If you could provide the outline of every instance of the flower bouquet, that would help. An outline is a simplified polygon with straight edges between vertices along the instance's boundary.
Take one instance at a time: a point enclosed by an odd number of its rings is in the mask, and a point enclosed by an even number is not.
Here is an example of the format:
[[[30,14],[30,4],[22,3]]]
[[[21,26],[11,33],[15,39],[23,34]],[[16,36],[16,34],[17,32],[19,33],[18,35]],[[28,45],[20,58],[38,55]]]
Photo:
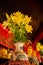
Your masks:
[[[38,46],[39,46],[39,44],[38,45],[36,45],[35,46],[32,44],[33,43],[35,44],[36,41],[37,41],[37,39],[34,42],[31,42],[31,39],[28,39],[27,35],[28,36],[28,33],[32,34],[32,31],[33,31],[32,25],[30,24],[32,22],[32,18],[27,15],[25,15],[22,13],[18,11],[18,12],[15,12],[11,14],[10,16],[6,13],[6,17],[8,18],[2,23],[1,26],[0,26],[1,28],[0,28],[0,32],[2,32],[1,34],[1,37],[3,35],[4,36],[4,39],[5,41],[3,42],[3,44],[1,43],[1,45],[4,45],[4,47],[6,47],[7,48],[7,50],[4,49],[4,50],[2,49],[2,52],[4,54],[3,56],[4,56],[4,58],[8,58],[8,59],[11,59],[11,61],[15,61],[15,60],[23,60],[26,61],[26,60],[29,60],[30,61],[30,65],[31,63],[35,63],[34,65],[36,64],[37,65],[39,64],[39,60],[40,60],[40,58],[38,58],[38,55],[40,57],[40,52],[38,50],[39,47]],[[43,55],[43,52],[41,51],[41,53]],[[2,57],[1,52],[0,53],[1,56],[0,57]],[[6,43],[5,45],[4,43]],[[5,52],[5,55],[4,52]],[[6,52],[8,52],[6,53]],[[7,55],[8,54],[8,56]],[[3,31],[3,32],[2,31]],[[2,41],[1,41],[2,42]],[[43,48],[43,47],[42,48]],[[10,55],[10,56],[9,55]],[[39,60],[38,60],[39,59]],[[36,62],[36,63],[35,62]]]
[[[25,42],[29,39],[27,39],[27,35],[28,33],[32,33],[33,29],[31,25],[29,24],[32,22],[31,17],[28,17],[28,15],[25,15],[18,11],[19,12],[16,12],[10,15],[10,16],[7,14],[6,13],[7,20],[2,23],[4,24],[1,24],[5,27],[3,28],[8,28],[10,32],[12,32],[13,33],[15,38],[14,41],[15,42]]]
[[[4,21],[2,24],[0,23],[0,36],[1,38],[0,38],[0,44],[3,45],[4,47],[8,48],[8,50],[5,49],[3,49],[3,47],[1,48],[2,49],[2,53],[1,50],[0,51],[1,54],[0,54],[0,58],[7,58],[7,53],[10,52],[9,50],[10,47],[11,49],[15,49],[15,45],[17,50],[16,51],[19,51],[21,55],[21,49],[19,49],[23,47],[23,44],[28,41],[27,35],[28,33],[32,33],[32,31],[33,29],[32,26],[29,24],[30,23],[32,22],[31,17],[28,17],[28,15],[25,15],[20,12],[19,11],[12,14],[10,16],[6,13],[7,20]],[[27,59],[27,55],[23,53],[26,56]],[[8,54],[8,57],[10,54]],[[24,51],[22,50],[22,52]],[[19,44],[19,47],[18,44]],[[1,57],[4,56],[4,57]],[[5,54],[4,53],[5,53]],[[4,54],[4,55],[3,55]]]

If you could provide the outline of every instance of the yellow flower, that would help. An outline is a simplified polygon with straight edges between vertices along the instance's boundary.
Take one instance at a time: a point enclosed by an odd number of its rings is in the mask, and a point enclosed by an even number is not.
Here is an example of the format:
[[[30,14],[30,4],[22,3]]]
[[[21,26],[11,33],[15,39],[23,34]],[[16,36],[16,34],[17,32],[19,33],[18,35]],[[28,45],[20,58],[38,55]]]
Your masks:
[[[6,12],[6,16],[8,20],[10,18],[8,14]]]
[[[31,25],[26,24],[25,28],[26,28],[27,33],[29,33],[30,32],[31,34],[33,29]]]
[[[37,57],[37,54],[35,50],[32,54],[34,56],[32,57]]]
[[[37,43],[36,48],[37,51],[40,51],[41,47],[41,43]]]
[[[25,15],[25,22],[29,24],[31,21],[31,17],[28,17],[28,15]]]
[[[31,21],[31,17],[28,17],[26,14],[25,17],[24,17],[22,22],[23,24],[27,24],[31,23],[32,19]]]
[[[20,25],[21,21],[22,22],[23,17],[22,13],[21,16],[19,12],[17,12],[16,11],[15,16],[13,16],[15,15],[11,16],[12,21],[16,24]]]
[[[41,48],[42,51],[43,49],[43,45],[42,44],[40,48]]]
[[[20,18],[18,18],[16,23],[17,23],[19,26],[22,21],[22,18],[18,17]]]
[[[22,13],[18,11],[18,12],[13,13],[14,16],[22,15],[20,14]]]
[[[16,18],[15,16],[11,16],[12,21],[14,22]]]
[[[28,56],[31,57],[32,55],[33,50],[31,46],[29,46],[28,51]]]

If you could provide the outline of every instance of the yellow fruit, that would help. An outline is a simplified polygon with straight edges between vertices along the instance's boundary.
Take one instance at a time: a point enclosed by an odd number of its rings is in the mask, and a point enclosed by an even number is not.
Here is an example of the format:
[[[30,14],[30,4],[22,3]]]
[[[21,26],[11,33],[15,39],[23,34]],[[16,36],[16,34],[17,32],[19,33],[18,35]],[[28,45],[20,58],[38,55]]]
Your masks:
[[[6,58],[7,52],[7,50],[3,48],[3,49],[0,50],[0,58]]]
[[[11,53],[8,53],[7,55],[7,59],[10,59],[11,57]]]
[[[2,48],[2,53],[7,54],[7,50],[3,49]]]

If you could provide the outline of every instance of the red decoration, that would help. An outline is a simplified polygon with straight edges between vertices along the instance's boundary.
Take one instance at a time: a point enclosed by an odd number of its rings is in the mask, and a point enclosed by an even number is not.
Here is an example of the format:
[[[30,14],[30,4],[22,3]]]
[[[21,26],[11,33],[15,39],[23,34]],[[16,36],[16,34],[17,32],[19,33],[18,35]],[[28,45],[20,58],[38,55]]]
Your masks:
[[[7,39],[14,34],[8,32],[10,31],[6,28],[5,30],[3,27],[1,23],[0,24],[0,35],[3,40],[4,37],[5,42],[4,40],[4,44],[3,41],[0,41],[0,44],[8,48],[16,49],[14,48],[16,47],[12,44],[10,44],[6,43]]]
[[[43,30],[35,39],[33,42],[33,47],[35,47],[38,41],[41,41],[39,40],[43,39]]]

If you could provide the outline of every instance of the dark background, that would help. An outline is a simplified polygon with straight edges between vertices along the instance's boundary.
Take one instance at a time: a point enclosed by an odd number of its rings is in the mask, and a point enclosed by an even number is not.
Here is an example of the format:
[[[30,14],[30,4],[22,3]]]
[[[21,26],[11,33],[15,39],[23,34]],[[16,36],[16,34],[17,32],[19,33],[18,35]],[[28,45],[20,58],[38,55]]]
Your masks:
[[[27,14],[32,17],[33,21],[32,24],[34,31],[33,29],[33,34],[30,35],[29,33],[29,38],[30,38],[34,39],[43,29],[43,0],[0,0],[0,22],[2,22],[7,18],[5,17],[6,11],[10,16],[10,14],[19,10],[20,11],[24,14]]]

